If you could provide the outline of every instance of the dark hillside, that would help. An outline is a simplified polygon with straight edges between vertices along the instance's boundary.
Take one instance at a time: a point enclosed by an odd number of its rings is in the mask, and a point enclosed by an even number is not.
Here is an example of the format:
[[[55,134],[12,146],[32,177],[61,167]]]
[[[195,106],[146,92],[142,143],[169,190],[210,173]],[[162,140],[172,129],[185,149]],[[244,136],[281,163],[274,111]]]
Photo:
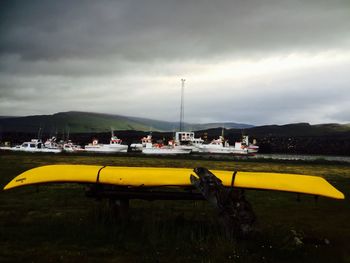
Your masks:
[[[99,113],[79,112],[70,111],[72,112],[63,112],[50,115],[41,115],[21,117],[8,117],[0,118],[0,132],[13,132],[36,133],[40,130],[45,133],[53,134],[74,133],[83,133],[106,132],[112,129],[116,130],[161,131],[173,131],[178,129],[179,123],[142,118],[108,114]],[[224,126],[227,128],[250,128],[252,125],[236,123],[219,123],[197,124],[185,123],[185,128],[189,130],[196,130],[220,127]]]
[[[337,155],[350,155],[350,131],[341,129],[337,125],[335,130],[328,127],[324,130],[324,126],[318,127],[310,126],[310,130],[307,130],[308,125],[292,124],[281,127],[277,126],[267,126],[241,130],[242,129],[224,129],[224,135],[231,145],[236,141],[240,141],[242,134],[249,135],[251,143],[255,139],[260,147],[259,153],[278,153],[301,154],[314,154]],[[89,133],[70,133],[70,139],[79,144],[83,145],[91,142],[93,138],[97,138],[103,143],[108,143],[110,138],[110,132],[93,132]],[[130,144],[135,142],[139,142],[142,137],[146,136],[150,132],[129,130],[115,131],[115,134],[124,141],[124,143]],[[1,142],[8,141],[17,144],[37,137],[37,133],[28,133],[16,132],[14,133],[2,133],[0,139]],[[200,137],[209,142],[222,134],[222,128],[203,130],[196,132],[196,137]],[[154,141],[163,140],[166,142],[172,138],[174,134],[173,132],[152,132]],[[52,135],[43,133],[42,138],[45,139]],[[57,138],[62,140],[62,135]],[[292,132],[295,127],[295,133]]]
[[[82,145],[90,142],[95,137],[105,144],[109,141],[111,128],[115,129],[115,134],[129,144],[137,142],[151,130],[155,140],[163,139],[166,141],[172,138],[178,124],[174,122],[166,122],[148,119],[95,113],[77,112],[67,112],[51,115],[46,115],[10,118],[4,118],[0,119],[0,142],[10,141],[13,145],[38,137],[39,129],[43,139],[55,136],[59,139],[66,138],[69,132],[70,139]],[[219,137],[224,131],[224,136],[232,145],[236,141],[240,141],[242,134],[249,135],[251,142],[255,138],[260,148],[260,153],[278,153],[313,154],[350,155],[350,124],[325,124],[311,125],[307,123],[301,123],[282,125],[268,125],[255,127],[237,126],[242,128],[228,128],[230,123],[224,123],[225,129],[220,128],[221,124],[217,123],[215,128],[206,128],[196,131],[196,137],[201,137],[207,142]],[[211,127],[216,125],[211,123],[197,126],[192,124],[193,127]]]
[[[22,117],[0,119],[0,124],[2,132],[11,132],[18,131],[31,133],[36,132],[40,129],[44,132],[53,134],[58,133],[66,133],[68,132],[73,133],[110,131],[111,127],[116,130],[121,129],[128,129],[143,130],[149,128],[146,126],[131,120],[124,116],[79,112],[66,112],[64,113],[58,113],[51,115],[42,115]]]

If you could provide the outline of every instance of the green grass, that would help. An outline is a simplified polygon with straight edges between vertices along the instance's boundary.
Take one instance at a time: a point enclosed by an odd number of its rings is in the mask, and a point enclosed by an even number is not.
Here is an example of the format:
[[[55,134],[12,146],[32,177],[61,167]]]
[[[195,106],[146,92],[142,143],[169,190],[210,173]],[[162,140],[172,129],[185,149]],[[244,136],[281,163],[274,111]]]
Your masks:
[[[252,204],[258,218],[257,227],[258,233],[246,240],[231,240],[226,237],[215,210],[206,201],[150,201],[132,200],[128,221],[122,221],[114,216],[106,200],[98,201],[86,198],[84,194],[84,186],[74,184],[38,186],[34,186],[21,188],[0,192],[0,262],[94,262],[350,262],[350,246],[348,241],[350,237],[350,207],[347,200],[343,201],[320,198],[316,204],[313,197],[301,195],[301,201],[297,203],[295,194],[264,191],[247,191],[247,198]],[[64,163],[136,166],[187,167],[203,166],[212,169],[222,169],[246,171],[264,171],[309,174],[323,176],[346,195],[349,195],[350,175],[350,164],[312,162],[232,161],[156,158],[147,158],[139,156],[117,156],[22,154],[0,154],[0,182],[1,188],[18,174],[28,169],[42,165]],[[291,234],[293,230],[308,241],[302,245],[296,245]],[[325,244],[324,239],[329,240],[329,244]]]

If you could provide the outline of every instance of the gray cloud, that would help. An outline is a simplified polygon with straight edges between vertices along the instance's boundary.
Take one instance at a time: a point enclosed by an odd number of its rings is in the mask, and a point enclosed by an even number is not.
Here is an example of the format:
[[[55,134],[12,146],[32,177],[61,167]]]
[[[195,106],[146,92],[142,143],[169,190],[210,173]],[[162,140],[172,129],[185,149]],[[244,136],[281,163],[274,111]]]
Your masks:
[[[178,118],[179,93],[180,79],[185,76],[188,80],[186,92],[186,118],[190,121],[238,121],[256,124],[307,121],[316,123],[332,121],[349,122],[349,99],[348,60],[326,65],[297,66],[283,71],[256,76],[253,67],[245,77],[234,79],[237,70],[232,69],[232,76],[226,75],[227,80],[209,71],[229,61],[258,63],[272,57],[277,57],[288,60],[289,55],[297,54],[306,56],[310,60],[329,51],[345,55],[350,52],[350,3],[346,0],[325,1],[321,0],[297,1],[222,0],[218,1],[202,0],[166,1],[162,0],[136,1],[24,1],[4,1],[0,13],[0,115],[21,115],[47,113],[68,110],[86,110],[173,120]]]
[[[348,72],[350,65],[350,60],[347,64],[334,66],[335,65],[318,68],[304,69],[298,72],[286,73],[265,82],[267,76],[262,76],[252,80],[229,82],[223,82],[213,87],[207,86],[201,95],[196,97],[195,92],[190,92],[188,100],[187,112],[192,120],[199,119],[202,121],[221,121],[223,122],[233,120],[240,122],[250,122],[256,124],[281,124],[295,122],[310,122],[314,123],[335,122],[349,122],[349,115],[345,114],[349,112],[350,106],[349,104],[350,98]]]
[[[331,48],[348,45],[350,40],[348,30],[350,26],[350,4],[346,1],[271,1],[201,1],[160,1],[100,1],[10,1],[2,11],[0,53],[5,54],[18,54],[23,60],[51,60],[76,57],[83,58],[115,57],[121,59],[141,61],[156,58],[166,59],[197,58],[212,56],[219,56],[229,53],[247,55],[251,53],[261,55],[266,52],[291,51],[301,48],[312,50],[319,48]]]

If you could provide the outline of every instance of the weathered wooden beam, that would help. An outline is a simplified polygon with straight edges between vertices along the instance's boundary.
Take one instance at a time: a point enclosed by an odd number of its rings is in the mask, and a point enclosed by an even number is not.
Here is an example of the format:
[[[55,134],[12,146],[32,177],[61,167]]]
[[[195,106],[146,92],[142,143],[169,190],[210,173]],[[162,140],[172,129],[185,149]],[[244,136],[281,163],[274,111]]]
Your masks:
[[[102,185],[93,185],[85,192],[87,197],[99,199],[105,198],[118,200],[125,199],[139,199],[152,201],[157,200],[205,200],[202,194],[197,192],[192,191],[180,190],[176,191],[170,190],[167,191],[163,190],[158,190],[138,188],[121,188],[113,187]]]

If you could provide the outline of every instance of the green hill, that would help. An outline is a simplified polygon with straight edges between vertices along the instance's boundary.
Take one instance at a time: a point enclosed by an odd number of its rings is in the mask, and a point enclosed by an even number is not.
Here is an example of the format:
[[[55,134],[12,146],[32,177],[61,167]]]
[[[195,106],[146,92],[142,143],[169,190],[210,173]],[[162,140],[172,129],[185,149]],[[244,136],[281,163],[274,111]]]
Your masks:
[[[264,126],[254,127],[249,130],[249,133],[255,136],[270,136],[268,137],[276,136],[274,137],[287,136],[293,137],[300,136],[323,136],[334,135],[342,133],[350,132],[350,124],[325,124],[311,125],[308,123],[294,123],[296,124],[278,125],[268,125]]]
[[[6,117],[0,118],[0,132],[13,132],[36,133],[41,129],[41,132],[54,134],[57,133],[67,132],[74,133],[83,133],[106,132],[112,129],[117,130],[160,131],[176,131],[179,125],[178,122],[171,122],[155,120],[151,119],[98,113],[80,112],[70,111],[72,112],[64,112],[51,115],[40,115],[21,117]],[[197,130],[224,126],[227,128],[243,128],[252,127],[251,125],[232,123],[190,124],[186,123],[185,125],[186,129]]]
[[[138,141],[152,129],[154,139],[171,138],[179,125],[179,122],[170,122],[141,118],[107,114],[80,112],[66,112],[50,115],[44,115],[21,117],[8,117],[0,118],[0,137],[1,141],[8,141],[14,143],[21,143],[37,136],[40,130],[42,139],[51,136],[57,136],[64,139],[69,131],[70,137],[73,141],[81,144],[85,144],[90,141],[92,137],[98,137],[103,142],[108,142],[110,138],[110,129],[112,128],[117,131],[117,135],[129,144]],[[258,143],[260,153],[318,154],[343,155],[349,155],[350,151],[350,124],[325,124],[311,125],[307,123],[298,123],[283,125],[269,125],[253,127],[249,125],[232,123],[220,123],[192,124],[186,123],[186,130],[191,130],[196,131],[196,137],[201,137],[208,142],[222,134],[223,131],[221,127],[225,127],[224,132],[224,136],[232,144],[241,139],[242,134],[249,135],[251,140],[256,139]]]
[[[100,114],[96,113],[74,112],[67,112],[63,113],[59,113],[51,115],[42,115],[0,119],[1,131],[6,132],[36,132],[41,128],[44,133],[52,133],[56,132],[60,133],[64,131],[72,133],[97,132],[103,132],[108,131],[112,128],[116,130],[144,130],[149,129],[149,127],[138,122],[131,120],[126,117],[115,115]]]
[[[167,131],[172,132],[178,130],[179,122],[170,122],[144,118],[108,114],[70,111],[58,113],[51,115],[40,115],[21,117],[0,117],[0,132],[11,132],[36,133],[41,129],[41,133],[52,134],[60,134],[69,132],[72,133],[93,133],[108,132],[112,129],[117,130],[154,131],[158,131],[162,132]],[[221,127],[225,127],[227,135],[232,134],[241,134],[244,129],[250,136],[260,137],[264,136],[272,137],[289,136],[293,137],[298,136],[325,136],[350,132],[350,124],[327,124],[311,125],[307,123],[299,123],[283,125],[268,125],[255,127],[251,125],[229,122],[225,123],[209,123],[201,124],[185,123],[185,129],[194,131],[217,130],[214,134],[221,133]]]

